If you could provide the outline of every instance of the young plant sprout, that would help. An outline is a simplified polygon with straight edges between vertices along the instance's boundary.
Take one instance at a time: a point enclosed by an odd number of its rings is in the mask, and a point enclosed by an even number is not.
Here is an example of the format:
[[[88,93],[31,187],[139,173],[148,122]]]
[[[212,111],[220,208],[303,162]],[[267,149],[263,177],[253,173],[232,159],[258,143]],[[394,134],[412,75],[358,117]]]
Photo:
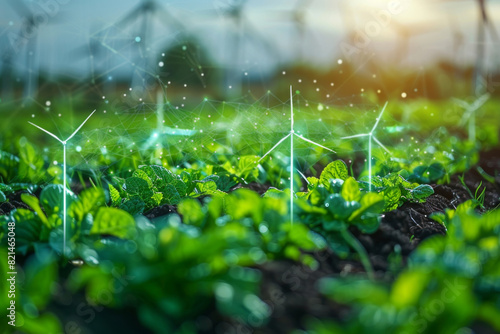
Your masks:
[[[62,140],[52,133],[31,122],[28,123],[48,134],[60,142],[63,146],[63,186],[64,190],[63,197],[63,255],[66,255],[66,239],[67,217],[67,211],[66,198],[67,190],[66,186],[67,182],[67,174],[66,169],[67,171],[66,156],[66,145],[69,140],[73,138],[76,134],[88,120],[96,111],[95,109],[80,125],[66,140]]]
[[[458,99],[453,99],[457,104],[465,110],[461,120],[460,125],[463,126],[468,122],[468,136],[470,141],[475,141],[476,137],[476,128],[475,115],[477,111],[482,106],[486,103],[490,96],[488,93],[486,93],[478,98],[473,102],[469,104],[465,101]]]
[[[373,135],[389,102],[386,102],[380,113],[378,118],[376,120],[375,124],[370,132],[366,134],[361,134],[350,136],[340,138],[343,139],[347,139],[361,137],[368,137],[368,163],[369,191],[371,191],[372,181],[372,140],[374,141],[387,152],[390,154],[392,153]]]
[[[285,140],[290,137],[290,146],[291,150],[290,157],[290,220],[293,225],[293,199],[294,195],[293,191],[294,185],[293,179],[294,169],[294,165],[293,161],[294,157],[293,153],[294,151],[294,146],[293,135],[307,142],[327,150],[334,153],[336,152],[313,141],[295,133],[294,128],[293,100],[292,90],[292,86],[290,86],[290,96],[291,118],[291,123],[290,132],[286,136],[281,139],[266,153],[259,159],[259,163],[268,155],[278,147]]]

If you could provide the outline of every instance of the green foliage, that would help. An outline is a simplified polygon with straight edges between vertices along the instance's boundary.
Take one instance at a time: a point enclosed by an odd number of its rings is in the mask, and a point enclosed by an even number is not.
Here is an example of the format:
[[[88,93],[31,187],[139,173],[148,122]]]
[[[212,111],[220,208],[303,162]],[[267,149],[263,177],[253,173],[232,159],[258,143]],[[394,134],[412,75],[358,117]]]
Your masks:
[[[407,172],[403,170],[396,173],[391,173],[381,177],[377,175],[372,177],[372,191],[377,192],[383,195],[385,203],[384,211],[391,211],[401,206],[405,202],[424,202],[426,198],[434,193],[434,191],[432,187],[428,185],[420,185],[417,183],[411,183],[404,178],[407,174]],[[360,183],[364,190],[368,190],[368,182],[364,178]]]
[[[333,333],[414,333],[453,333],[478,321],[486,323],[496,331],[500,331],[500,312],[497,306],[500,302],[500,295],[497,288],[500,283],[500,273],[497,268],[500,258],[500,210],[495,210],[480,217],[473,209],[476,205],[470,201],[459,206],[456,211],[449,210],[439,216],[440,221],[445,222],[448,229],[448,236],[436,235],[425,240],[410,257],[410,266],[403,271],[392,284],[378,283],[356,279],[347,280],[334,278],[323,280],[320,285],[323,292],[338,302],[350,306],[351,314],[343,324],[317,322],[310,327],[321,333],[328,329]],[[363,319],[359,321],[361,314]]]
[[[23,275],[21,280],[18,272],[15,283],[16,287],[15,297],[10,299],[8,291],[9,285],[7,279],[12,277],[6,274],[11,271],[7,266],[6,261],[0,261],[0,279],[6,283],[1,285],[0,290],[0,305],[4,311],[10,306],[10,301],[15,300],[16,317],[15,322],[17,327],[12,327],[6,324],[10,319],[6,317],[4,327],[6,333],[10,333],[16,330],[28,334],[59,333],[63,332],[62,325],[55,315],[45,311],[51,299],[54,284],[57,284],[58,270],[55,254],[49,252],[43,252],[38,256],[30,256],[23,267]],[[7,249],[0,246],[0,256],[7,260]]]
[[[5,243],[9,222],[16,222],[16,251],[25,255],[30,251],[47,245],[57,251],[61,251],[62,242],[63,202],[62,196],[64,189],[62,185],[49,185],[43,189],[40,195],[40,201],[37,197],[24,193],[20,197],[33,211],[19,208],[11,211],[9,215],[0,217],[0,228],[4,234],[3,243]],[[122,238],[127,238],[133,236],[135,231],[135,225],[133,217],[123,210],[103,207],[105,203],[104,191],[99,188],[90,188],[85,190],[77,197],[68,191],[67,195],[68,217],[68,235],[72,246],[75,241],[83,243],[94,235],[110,235]]]
[[[162,166],[150,165],[152,166],[142,166],[135,170],[132,176],[124,180],[115,179],[120,190],[117,190],[113,185],[109,185],[112,205],[117,206],[133,215],[142,213],[158,206],[167,204],[171,205],[178,204],[183,198],[192,197],[197,197],[201,195],[224,195],[217,187],[218,175],[211,175],[201,179],[201,175],[193,175],[185,170],[179,175],[175,174]]]

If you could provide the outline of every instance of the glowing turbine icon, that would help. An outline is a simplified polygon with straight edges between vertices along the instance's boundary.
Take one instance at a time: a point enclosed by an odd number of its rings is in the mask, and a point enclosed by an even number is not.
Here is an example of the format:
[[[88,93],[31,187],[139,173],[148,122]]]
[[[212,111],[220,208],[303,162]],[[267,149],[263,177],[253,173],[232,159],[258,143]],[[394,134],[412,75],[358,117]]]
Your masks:
[[[277,142],[270,150],[259,159],[259,163],[268,155],[280,145],[285,140],[290,137],[291,141],[290,166],[290,220],[293,225],[293,188],[294,184],[293,179],[294,166],[293,161],[294,157],[293,156],[294,148],[293,135],[305,141],[315,145],[334,153],[336,152],[332,150],[315,142],[295,133],[294,128],[293,100],[292,91],[292,86],[290,86],[290,96],[291,118],[291,129],[289,133],[284,137]]]
[[[383,107],[378,118],[376,120],[375,124],[370,132],[366,134],[361,134],[350,136],[340,138],[343,139],[347,139],[361,137],[368,137],[368,164],[369,172],[368,170],[369,178],[369,191],[371,191],[372,183],[372,161],[371,163],[372,157],[372,140],[374,141],[387,152],[390,154],[392,153],[373,135],[389,102],[386,102]]]
[[[66,162],[66,146],[67,142],[76,135],[76,134],[93,114],[97,111],[95,109],[85,120],[66,140],[62,140],[55,135],[50,132],[31,122],[27,122],[48,134],[60,142],[63,146],[63,186],[64,190],[63,197],[63,255],[67,254],[66,253],[66,227],[67,217],[66,198],[67,188],[66,190],[67,178],[66,171],[67,167]]]
[[[486,93],[478,98],[470,104],[462,100],[458,99],[453,100],[462,107],[465,111],[459,126],[464,126],[467,121],[468,123],[468,136],[470,141],[475,141],[476,137],[476,128],[475,115],[478,109],[486,103],[490,96],[488,93]]]

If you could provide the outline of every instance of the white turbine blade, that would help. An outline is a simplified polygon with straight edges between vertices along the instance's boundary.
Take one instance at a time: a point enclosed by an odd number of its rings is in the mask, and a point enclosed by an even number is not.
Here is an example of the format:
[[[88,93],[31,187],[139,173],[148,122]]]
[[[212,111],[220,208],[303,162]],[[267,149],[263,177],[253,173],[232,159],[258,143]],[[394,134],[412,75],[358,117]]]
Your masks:
[[[392,153],[378,140],[378,139],[373,136],[372,135],[373,140],[387,152],[390,154]]]
[[[453,101],[457,104],[464,109],[468,109],[470,106],[467,102],[457,98],[452,98]]]
[[[64,142],[55,135],[48,131],[33,123],[28,121],[28,123],[36,127],[46,133],[53,137],[60,142],[62,143]]]
[[[344,137],[339,138],[341,139],[349,139],[353,138],[362,137],[369,136],[369,134],[360,134],[356,135]]]
[[[290,98],[291,114],[291,131],[293,132],[294,125],[294,121],[293,106],[293,100],[292,91],[292,87],[290,84]]]
[[[470,118],[480,107],[486,103],[486,102],[490,97],[491,96],[487,93],[480,97],[472,103],[467,105],[466,110],[466,111],[462,117],[460,124],[460,126],[463,126]]]
[[[490,94],[486,93],[478,98],[471,106],[471,113],[475,111],[480,108],[480,107],[486,103],[486,101],[490,98]]]
[[[381,113],[380,111],[379,117],[378,117],[374,126],[371,131],[373,133],[374,129],[375,130],[379,123],[386,108],[388,104],[388,102],[387,100],[383,107]]]
[[[307,184],[311,184],[310,183],[307,179],[307,178],[304,174],[299,171],[301,170],[295,169],[299,174],[306,182]]]
[[[259,163],[262,160],[278,146],[285,140],[289,137],[290,137],[291,133],[288,134],[284,137],[276,144],[263,156],[259,159]]]
[[[302,136],[300,136],[295,133],[294,134],[294,135],[303,140],[310,143],[315,145],[332,152],[335,153],[336,153],[335,151],[328,148],[313,141],[306,138]]]
[[[88,120],[96,111],[95,109],[81,124],[66,140],[67,141],[69,141],[82,127]]]

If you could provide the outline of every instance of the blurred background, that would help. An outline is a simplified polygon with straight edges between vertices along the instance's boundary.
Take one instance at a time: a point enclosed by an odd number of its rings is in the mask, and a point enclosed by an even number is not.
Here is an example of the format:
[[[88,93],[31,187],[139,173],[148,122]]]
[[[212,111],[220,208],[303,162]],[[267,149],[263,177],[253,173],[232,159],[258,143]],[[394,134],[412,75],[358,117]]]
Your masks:
[[[237,99],[243,96],[260,96],[268,90],[277,91],[292,84],[319,101],[327,101],[340,97],[354,97],[368,91],[383,97],[444,99],[453,96],[478,96],[488,92],[496,96],[500,87],[500,48],[497,23],[500,19],[500,1],[488,0],[401,0],[397,1],[375,0],[203,0],[111,0],[107,1],[45,0],[3,0],[0,4],[0,97],[3,103],[44,104],[48,96],[77,95],[91,101],[98,101],[102,96],[119,95],[132,91],[136,99],[156,101],[158,89],[167,94],[170,101],[188,104],[207,96],[217,99]]]

